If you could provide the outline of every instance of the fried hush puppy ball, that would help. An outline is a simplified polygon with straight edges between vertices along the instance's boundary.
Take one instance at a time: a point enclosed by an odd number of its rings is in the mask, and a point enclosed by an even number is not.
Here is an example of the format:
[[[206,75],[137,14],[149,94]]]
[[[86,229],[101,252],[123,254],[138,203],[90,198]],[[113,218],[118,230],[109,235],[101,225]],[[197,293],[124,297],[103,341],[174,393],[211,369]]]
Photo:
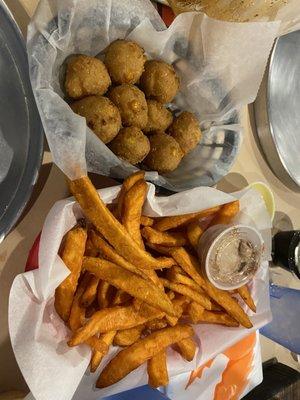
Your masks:
[[[140,81],[140,87],[144,92],[147,98],[150,98],[156,100],[161,103],[168,103],[172,101],[179,89],[180,82],[178,77],[173,67],[165,62],[157,60],[150,60],[145,63],[145,70],[142,75]]]
[[[122,123],[125,126],[136,126],[143,130],[146,126],[148,121],[148,112],[147,103],[143,92],[133,85],[126,84],[122,84],[110,90],[108,96],[113,103],[117,106],[119,110],[121,115]]]
[[[171,124],[173,120],[173,116],[171,112],[165,108],[162,104],[154,100],[147,100],[148,112],[148,122],[144,130],[144,132],[148,133],[154,131],[165,131]]]
[[[73,111],[81,116],[86,118],[87,124],[94,133],[105,143],[109,143],[118,133],[121,127],[121,117],[118,109],[108,98],[101,96],[89,96],[74,102],[71,106]]]
[[[135,127],[125,127],[127,128],[122,128],[118,134],[113,141],[109,145],[110,149],[120,158],[134,165],[140,163],[146,157],[150,150],[150,144],[148,139],[139,128]]]
[[[173,122],[169,128],[168,132],[179,144],[182,150],[185,155],[195,148],[199,142],[201,138],[201,131],[198,120],[194,114],[189,112],[184,111],[176,118],[175,118]]]
[[[139,79],[144,70],[144,65],[146,60],[146,56],[144,54],[144,49],[136,43],[131,41],[121,40],[116,40],[109,45],[106,51],[105,55],[104,62],[109,72],[111,78],[114,83],[119,84],[125,83],[130,84],[136,83]]]
[[[72,56],[67,63],[65,86],[66,93],[70,98],[77,99],[90,95],[101,95],[106,92],[111,83],[111,80],[104,63],[96,58],[84,55]]]
[[[149,137],[150,145],[150,151],[148,155],[144,161],[145,165],[152,170],[156,170],[160,173],[166,173],[175,170],[178,166],[183,156],[183,153],[178,143],[170,136],[165,133],[161,132],[157,132]]]

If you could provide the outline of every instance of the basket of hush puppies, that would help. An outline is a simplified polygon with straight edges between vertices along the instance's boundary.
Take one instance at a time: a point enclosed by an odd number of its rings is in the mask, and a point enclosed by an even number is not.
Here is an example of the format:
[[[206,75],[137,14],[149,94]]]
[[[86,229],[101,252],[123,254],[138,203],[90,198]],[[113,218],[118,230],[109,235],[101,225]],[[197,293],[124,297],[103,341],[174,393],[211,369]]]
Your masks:
[[[138,43],[129,40],[119,39],[113,42],[105,49],[103,61],[95,57],[84,55],[71,56],[67,62],[65,81],[65,92],[71,101],[70,105],[73,111],[86,119],[87,125],[102,142],[106,144],[117,157],[135,166],[137,165],[142,169],[156,171],[160,174],[172,172],[178,167],[183,158],[195,148],[201,139],[201,131],[198,119],[192,112],[182,111],[175,115],[171,112],[173,99],[180,90],[180,79],[172,65],[158,59],[147,59],[144,50]]]

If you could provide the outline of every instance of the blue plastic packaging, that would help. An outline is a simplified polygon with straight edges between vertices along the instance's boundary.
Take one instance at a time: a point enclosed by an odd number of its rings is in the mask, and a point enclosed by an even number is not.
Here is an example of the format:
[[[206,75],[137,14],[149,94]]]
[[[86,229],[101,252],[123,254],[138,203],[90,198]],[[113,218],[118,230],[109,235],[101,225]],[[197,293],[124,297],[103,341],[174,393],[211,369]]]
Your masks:
[[[273,318],[272,322],[260,329],[260,333],[287,348],[296,354],[300,354],[300,291],[297,290],[270,284],[270,301]]]

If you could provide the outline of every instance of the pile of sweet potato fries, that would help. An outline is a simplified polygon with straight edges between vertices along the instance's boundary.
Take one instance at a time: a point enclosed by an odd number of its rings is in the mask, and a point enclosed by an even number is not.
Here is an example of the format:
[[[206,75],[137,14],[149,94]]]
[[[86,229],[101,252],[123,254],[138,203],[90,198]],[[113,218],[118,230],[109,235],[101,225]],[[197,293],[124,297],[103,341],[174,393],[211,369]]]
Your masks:
[[[247,328],[252,328],[251,321],[238,303],[238,295],[255,312],[255,306],[246,285],[233,293],[217,289],[202,275],[196,252],[197,243],[203,232],[198,220],[210,216],[211,224],[229,223],[239,210],[239,201],[203,211],[183,215],[155,218],[144,216],[142,212],[148,189],[142,171],[132,175],[124,181],[116,203],[106,206],[87,176],[69,183],[70,190],[79,204],[86,218],[79,221],[65,236],[61,246],[60,255],[71,273],[57,288],[55,294],[55,309],[71,330],[72,336],[68,342],[69,346],[90,345],[92,352],[90,370],[95,372],[111,345],[124,347],[103,369],[95,386],[102,388],[114,384],[146,361],[150,386],[156,387],[168,384],[168,374],[166,360],[166,348],[171,345],[185,360],[192,361],[196,351],[193,329],[189,324],[210,323],[236,327],[242,325]]]

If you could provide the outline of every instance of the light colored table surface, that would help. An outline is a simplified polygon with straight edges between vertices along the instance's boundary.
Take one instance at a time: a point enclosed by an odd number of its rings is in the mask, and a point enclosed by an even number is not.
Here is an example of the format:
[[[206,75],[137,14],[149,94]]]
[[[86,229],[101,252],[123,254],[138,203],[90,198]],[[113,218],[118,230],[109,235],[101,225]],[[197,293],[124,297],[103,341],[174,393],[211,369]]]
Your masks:
[[[0,393],[9,390],[27,390],[26,385],[19,371],[9,342],[7,322],[7,311],[9,291],[12,282],[16,274],[23,272],[29,250],[35,238],[42,228],[43,222],[49,210],[55,201],[67,196],[66,186],[63,174],[51,163],[51,157],[48,151],[45,151],[42,168],[40,174],[40,178],[30,204],[29,210],[0,246]],[[289,190],[275,177],[262,157],[254,137],[251,127],[248,109],[243,111],[243,125],[245,129],[243,146],[236,162],[232,170],[218,185],[219,189],[229,192],[240,189],[255,181],[261,181],[267,183],[274,192],[276,204],[276,212],[274,222],[275,229],[281,229],[285,230],[300,227],[300,214],[299,209],[300,195]],[[32,15],[38,0],[5,0],[25,35],[30,16]],[[268,340],[263,338],[262,343],[263,359],[268,359],[275,356],[281,361],[300,370],[299,365],[288,351],[280,346]],[[298,287],[298,282],[289,274],[280,274],[280,281],[291,286]],[[99,178],[98,187],[108,186],[112,180]]]

